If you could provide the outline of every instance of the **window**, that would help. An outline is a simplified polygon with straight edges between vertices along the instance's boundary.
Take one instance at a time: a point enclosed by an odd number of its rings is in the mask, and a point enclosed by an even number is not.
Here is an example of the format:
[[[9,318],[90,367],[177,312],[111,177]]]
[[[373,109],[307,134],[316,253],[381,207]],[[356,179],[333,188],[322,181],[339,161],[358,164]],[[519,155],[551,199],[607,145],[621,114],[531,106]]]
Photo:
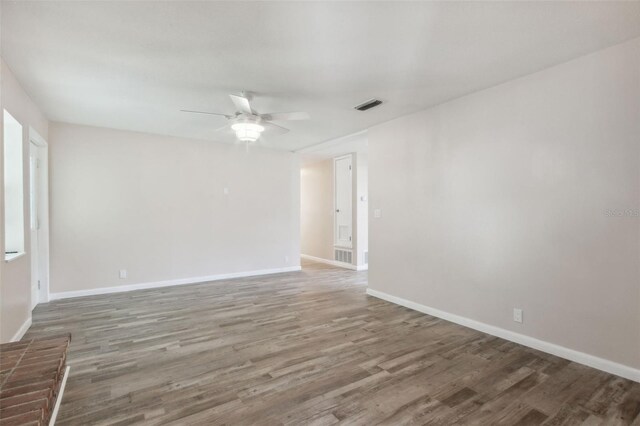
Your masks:
[[[23,159],[23,133],[22,125],[10,114],[4,109],[4,186],[5,222],[5,260],[10,260],[19,256],[24,253],[24,210]]]

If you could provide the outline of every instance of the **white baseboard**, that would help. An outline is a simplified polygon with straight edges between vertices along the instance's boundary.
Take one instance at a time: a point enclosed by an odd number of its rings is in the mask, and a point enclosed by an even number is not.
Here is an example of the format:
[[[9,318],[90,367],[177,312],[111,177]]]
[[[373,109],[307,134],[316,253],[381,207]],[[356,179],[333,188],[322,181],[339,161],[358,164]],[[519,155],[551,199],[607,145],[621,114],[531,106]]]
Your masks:
[[[317,257],[304,254],[301,254],[300,257],[304,259],[334,266],[359,271],[368,269],[368,265],[358,266],[351,264],[343,262],[332,260]]]
[[[379,291],[368,288],[366,293],[372,296],[396,304],[430,315],[510,341],[560,357],[622,377],[635,381],[640,383],[640,369],[638,369],[601,358],[528,336],[440,310]]]
[[[288,272],[301,271],[301,266],[293,266],[289,267],[279,268],[249,271],[223,274],[208,276],[187,278],[127,285],[111,287],[105,287],[83,290],[54,293],[49,294],[49,300],[57,300],[71,298],[106,294],[164,287],[191,284],[229,279],[264,275]]]
[[[22,325],[11,339],[10,342],[15,342],[21,340],[24,335],[28,330],[32,324],[32,318],[30,314],[27,319]]]
[[[55,406],[50,419],[49,426],[54,426],[56,420],[63,396],[69,374],[70,366],[67,366],[62,380],[58,394],[56,398]]]

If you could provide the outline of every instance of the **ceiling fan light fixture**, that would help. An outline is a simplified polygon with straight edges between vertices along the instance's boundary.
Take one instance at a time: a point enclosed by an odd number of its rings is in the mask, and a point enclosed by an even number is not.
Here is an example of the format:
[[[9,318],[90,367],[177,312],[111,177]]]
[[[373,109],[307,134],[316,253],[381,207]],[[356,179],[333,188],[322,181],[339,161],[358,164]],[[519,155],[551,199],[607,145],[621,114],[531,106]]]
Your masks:
[[[227,132],[231,129],[235,134],[238,140],[249,143],[255,142],[261,137],[261,133],[269,128],[269,134],[274,135],[287,133],[290,130],[270,121],[275,120],[281,121],[288,120],[306,120],[310,118],[308,113],[302,112],[285,112],[261,114],[254,110],[251,106],[250,101],[244,91],[242,95],[229,95],[236,108],[235,115],[230,115],[213,112],[190,110],[181,110],[182,112],[224,116],[228,121],[227,125],[216,130]]]
[[[243,142],[254,142],[258,140],[261,134],[264,131],[265,127],[256,123],[244,122],[240,123],[236,123],[231,126],[232,130],[236,132],[236,137]]]

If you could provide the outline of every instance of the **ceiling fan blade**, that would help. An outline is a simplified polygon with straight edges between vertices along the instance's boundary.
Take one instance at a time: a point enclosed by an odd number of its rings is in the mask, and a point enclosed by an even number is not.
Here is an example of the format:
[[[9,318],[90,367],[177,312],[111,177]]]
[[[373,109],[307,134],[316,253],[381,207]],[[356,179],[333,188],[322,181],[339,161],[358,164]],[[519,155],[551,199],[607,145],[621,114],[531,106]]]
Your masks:
[[[229,95],[237,110],[238,111],[242,113],[249,114],[253,114],[253,110],[251,108],[249,100],[246,97],[234,95]]]
[[[185,110],[180,110],[181,112],[194,113],[212,115],[223,116],[227,118],[230,118],[231,116],[225,114],[219,113],[207,112],[203,111]]]
[[[277,135],[284,134],[290,131],[288,129],[270,122],[265,122],[263,121],[259,124],[265,127],[265,133],[273,135]]]
[[[303,112],[281,112],[283,113],[278,113],[262,114],[262,118],[266,120],[306,120],[310,119],[309,113]]]
[[[232,133],[233,131],[230,124],[228,124],[219,128],[215,129],[215,132]]]

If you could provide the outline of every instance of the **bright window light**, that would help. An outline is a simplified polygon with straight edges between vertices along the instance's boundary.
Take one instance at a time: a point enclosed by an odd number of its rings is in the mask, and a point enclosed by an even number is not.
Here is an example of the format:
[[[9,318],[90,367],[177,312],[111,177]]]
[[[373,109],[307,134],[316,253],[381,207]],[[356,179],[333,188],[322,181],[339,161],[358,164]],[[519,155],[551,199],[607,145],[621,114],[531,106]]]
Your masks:
[[[23,204],[24,198],[23,161],[23,127],[11,114],[4,110],[4,193],[5,217],[5,259],[8,260],[24,253],[24,208]]]

